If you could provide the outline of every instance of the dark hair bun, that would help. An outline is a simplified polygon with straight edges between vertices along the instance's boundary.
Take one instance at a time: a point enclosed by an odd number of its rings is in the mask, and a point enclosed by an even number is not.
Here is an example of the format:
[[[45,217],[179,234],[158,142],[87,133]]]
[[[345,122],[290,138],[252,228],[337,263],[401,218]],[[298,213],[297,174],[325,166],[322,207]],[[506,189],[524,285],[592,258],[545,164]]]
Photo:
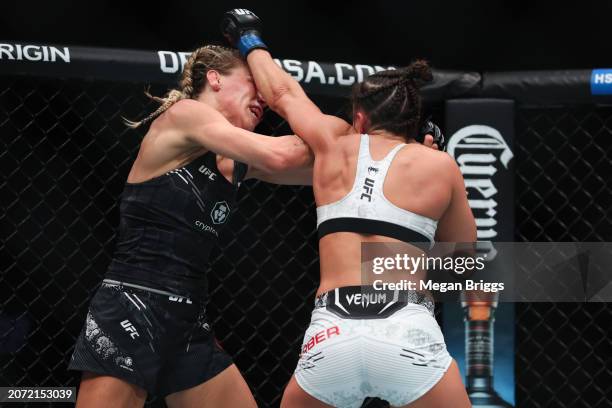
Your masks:
[[[433,80],[433,76],[431,68],[427,62],[427,61],[421,59],[415,61],[405,68],[403,70],[407,79],[411,80],[415,80],[418,86],[422,86],[424,84]]]

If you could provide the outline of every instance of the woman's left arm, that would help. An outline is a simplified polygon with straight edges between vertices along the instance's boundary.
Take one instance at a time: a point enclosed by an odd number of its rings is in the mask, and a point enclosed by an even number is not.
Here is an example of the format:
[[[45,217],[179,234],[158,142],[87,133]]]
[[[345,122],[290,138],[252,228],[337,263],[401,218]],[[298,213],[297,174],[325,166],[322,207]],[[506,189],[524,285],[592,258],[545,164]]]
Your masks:
[[[275,63],[262,40],[260,35],[261,23],[258,17],[250,11],[245,9],[234,9],[226,13],[221,24],[221,31],[231,44],[235,45],[246,59],[259,91],[270,108],[276,112],[288,122],[293,132],[301,137],[311,148],[316,156],[319,151],[327,150],[334,140],[334,136],[350,133],[352,128],[347,122],[337,117],[323,114],[320,110],[308,97],[298,82]]]
[[[257,49],[249,53],[247,61],[257,87],[269,107],[287,121],[293,131],[297,134],[311,147],[315,154],[319,151],[326,150],[333,141],[335,136],[351,133],[353,130],[350,124],[338,117],[324,114],[308,97],[298,82],[276,64],[267,50]]]

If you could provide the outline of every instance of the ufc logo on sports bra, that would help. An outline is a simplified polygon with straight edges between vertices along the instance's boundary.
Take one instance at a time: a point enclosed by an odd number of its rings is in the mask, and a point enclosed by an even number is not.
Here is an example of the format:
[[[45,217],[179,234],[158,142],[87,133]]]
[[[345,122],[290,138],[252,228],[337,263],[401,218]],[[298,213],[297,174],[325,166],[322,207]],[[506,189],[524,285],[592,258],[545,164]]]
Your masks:
[[[216,173],[215,173],[206,167],[206,166],[203,165],[198,168],[198,171],[204,175],[204,176],[208,176],[208,178],[212,181],[214,181],[216,177]]]
[[[125,319],[124,321],[120,322],[120,324],[130,336],[133,339],[140,336],[139,335],[136,329],[129,320]]]
[[[374,180],[369,178],[366,178],[362,187],[362,189],[365,191],[361,194],[360,199],[362,200],[367,199],[368,202],[371,202],[371,196],[373,189],[374,184]]]

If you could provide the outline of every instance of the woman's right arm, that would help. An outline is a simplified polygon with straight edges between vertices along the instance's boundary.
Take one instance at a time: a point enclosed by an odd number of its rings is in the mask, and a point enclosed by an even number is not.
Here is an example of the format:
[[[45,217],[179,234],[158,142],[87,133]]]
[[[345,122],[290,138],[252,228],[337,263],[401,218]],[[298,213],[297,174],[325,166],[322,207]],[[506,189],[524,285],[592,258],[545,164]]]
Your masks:
[[[448,177],[451,184],[451,200],[447,209],[439,220],[435,238],[436,241],[447,242],[475,242],[477,239],[477,232],[476,225],[473,214],[468,202],[466,188],[462,174],[454,159],[447,155],[443,164],[445,168],[446,177]]]
[[[232,125],[222,114],[203,103],[193,100],[184,99],[176,103],[167,110],[165,114],[172,130],[178,134],[176,139],[183,145],[190,147],[201,146],[218,154],[247,164],[268,173],[272,173],[285,170],[292,167],[303,166],[305,162],[311,162],[311,157],[306,146],[301,149],[296,149],[294,137],[273,137],[257,134]]]

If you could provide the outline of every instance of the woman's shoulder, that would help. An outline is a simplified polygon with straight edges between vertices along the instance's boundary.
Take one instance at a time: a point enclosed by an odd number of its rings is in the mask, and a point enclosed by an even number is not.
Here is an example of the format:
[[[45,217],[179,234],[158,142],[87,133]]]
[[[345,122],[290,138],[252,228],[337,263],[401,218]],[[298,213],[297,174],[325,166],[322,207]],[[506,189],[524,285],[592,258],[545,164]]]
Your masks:
[[[333,153],[337,153],[341,151],[349,155],[357,152],[359,149],[361,135],[357,133],[352,127],[345,132],[338,134],[333,143],[333,147],[329,150]]]
[[[216,117],[222,118],[222,115],[212,107],[205,103],[191,99],[181,99],[173,104],[165,111],[163,116],[172,121],[177,121],[183,124],[186,121],[193,121],[204,120]]]
[[[428,172],[434,172],[437,174],[454,174],[459,170],[456,162],[448,153],[431,148],[418,143],[411,143],[407,149],[404,149],[404,156],[406,164],[413,166],[415,165],[424,169]]]
[[[206,104],[193,99],[181,99],[170,106],[166,111],[166,113],[175,113],[173,114],[181,113],[185,113],[200,112],[208,110],[212,110],[213,109]]]
[[[430,147],[429,147],[417,142],[414,143],[410,143],[406,144],[411,148],[405,150],[413,154],[417,157],[423,157],[424,160],[432,160],[436,162],[447,162],[454,159],[446,152]]]

